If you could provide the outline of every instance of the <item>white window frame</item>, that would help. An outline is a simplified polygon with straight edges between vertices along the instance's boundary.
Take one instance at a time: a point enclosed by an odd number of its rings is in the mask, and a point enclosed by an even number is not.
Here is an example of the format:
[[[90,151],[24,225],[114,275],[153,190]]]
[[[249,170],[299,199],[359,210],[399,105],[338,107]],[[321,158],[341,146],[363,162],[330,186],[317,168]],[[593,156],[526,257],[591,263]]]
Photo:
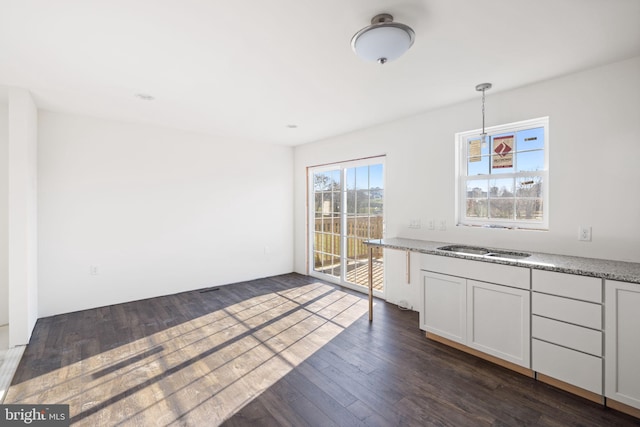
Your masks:
[[[347,207],[347,192],[344,186],[346,178],[346,173],[348,169],[379,164],[383,165],[383,188],[386,201],[386,155],[381,155],[361,159],[344,161],[328,164],[316,166],[311,166],[307,168],[307,222],[307,273],[311,276],[363,293],[368,292],[368,288],[351,283],[346,280],[346,270],[342,268],[341,277],[337,277],[321,273],[314,270],[313,265],[313,246],[314,242],[311,224],[315,224],[315,211],[309,197],[314,192],[313,187],[313,174],[323,172],[340,169],[341,178],[341,203],[343,207]],[[374,289],[373,296],[386,299],[387,282],[386,277],[383,272],[383,287],[382,291]],[[346,264],[346,260],[347,248],[346,239],[342,239],[341,244],[341,252],[340,261],[343,268]],[[347,214],[341,216],[341,230],[347,230]],[[383,211],[383,239],[386,235],[386,229],[384,217],[386,214],[386,206]]]
[[[487,138],[491,136],[535,128],[544,128],[544,169],[540,171],[532,171],[509,173],[467,176],[467,154],[468,146],[467,142],[470,138],[479,137],[481,131],[477,130],[455,133],[456,161],[456,225],[461,226],[470,226],[507,229],[522,229],[547,231],[549,226],[549,130],[549,117],[539,118],[486,128]],[[483,218],[466,217],[467,180],[485,177],[506,178],[540,176],[542,180],[542,193],[543,213],[541,221],[514,220]]]

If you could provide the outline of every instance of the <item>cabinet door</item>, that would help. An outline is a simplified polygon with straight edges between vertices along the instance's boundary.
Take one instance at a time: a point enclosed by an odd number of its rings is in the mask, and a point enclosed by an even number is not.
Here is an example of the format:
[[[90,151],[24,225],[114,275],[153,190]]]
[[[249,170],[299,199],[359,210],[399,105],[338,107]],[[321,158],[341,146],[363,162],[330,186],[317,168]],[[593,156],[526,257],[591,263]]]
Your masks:
[[[459,343],[466,344],[466,279],[429,272],[423,272],[422,300],[421,323],[421,329]]]
[[[468,280],[467,297],[467,345],[483,352],[517,364],[530,369],[530,292],[526,290]]]
[[[640,284],[635,284],[613,281],[606,281],[605,288],[605,393],[606,397],[640,409]]]

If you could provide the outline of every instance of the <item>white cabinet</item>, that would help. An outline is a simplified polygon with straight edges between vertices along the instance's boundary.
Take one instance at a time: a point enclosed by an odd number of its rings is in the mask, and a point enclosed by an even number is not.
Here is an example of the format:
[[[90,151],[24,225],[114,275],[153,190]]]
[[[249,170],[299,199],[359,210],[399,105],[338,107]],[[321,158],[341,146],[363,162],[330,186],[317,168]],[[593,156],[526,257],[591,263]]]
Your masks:
[[[420,320],[421,328],[429,333],[461,344],[484,353],[526,368],[530,368],[530,312],[529,269],[488,263],[436,256],[424,256],[422,278],[423,281]],[[513,283],[513,286],[505,286],[504,283]]]
[[[469,280],[467,280],[467,345],[483,352],[525,367],[530,367],[530,309],[530,292],[527,290]]]
[[[605,284],[605,348],[606,352],[605,391],[606,397],[636,408],[640,409],[640,284],[634,284],[608,280]]]
[[[602,326],[602,279],[540,270],[532,270],[532,369],[539,373],[595,394],[583,396],[595,400],[603,393]]]
[[[422,273],[423,280],[422,309],[420,313],[421,329],[462,344],[466,344],[466,315],[467,293],[466,280],[461,278],[429,272]]]

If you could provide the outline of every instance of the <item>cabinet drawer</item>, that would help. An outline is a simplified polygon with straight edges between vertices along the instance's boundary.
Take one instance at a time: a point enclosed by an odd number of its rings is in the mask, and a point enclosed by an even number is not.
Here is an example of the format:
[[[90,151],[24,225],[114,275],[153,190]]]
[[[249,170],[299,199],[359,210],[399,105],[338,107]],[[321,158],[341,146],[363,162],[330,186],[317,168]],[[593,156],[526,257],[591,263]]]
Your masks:
[[[446,256],[428,255],[423,255],[421,269],[433,272],[471,279],[525,289],[530,289],[530,269],[521,267],[510,266],[486,262],[461,259]]]
[[[532,289],[536,291],[598,303],[602,303],[602,279],[597,278],[533,269],[532,274]]]
[[[601,358],[589,355],[535,339],[532,339],[532,364],[533,370],[584,389],[601,395],[603,391],[602,381],[603,363]]]
[[[600,357],[602,356],[602,332],[533,315],[532,318],[532,337],[591,354]]]
[[[595,329],[602,329],[602,306],[598,304],[580,301],[533,292],[532,295],[532,314],[535,314]]]

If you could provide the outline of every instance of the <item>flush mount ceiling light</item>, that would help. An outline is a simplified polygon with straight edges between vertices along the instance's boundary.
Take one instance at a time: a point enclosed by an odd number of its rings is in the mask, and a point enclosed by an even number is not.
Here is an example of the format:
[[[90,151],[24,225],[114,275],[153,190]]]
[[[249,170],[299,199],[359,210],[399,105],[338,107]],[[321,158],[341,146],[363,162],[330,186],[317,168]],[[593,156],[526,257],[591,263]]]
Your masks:
[[[376,61],[381,64],[397,59],[405,53],[413,44],[415,37],[415,33],[409,26],[399,23],[393,22],[393,16],[385,13],[373,17],[370,25],[362,29],[355,34],[351,41],[352,48],[358,57],[368,61]]]
[[[491,89],[493,84],[489,83],[483,83],[481,84],[476,85],[476,91],[481,91],[482,93],[482,132],[480,135],[482,142],[484,143],[487,135],[485,131],[485,91]]]

